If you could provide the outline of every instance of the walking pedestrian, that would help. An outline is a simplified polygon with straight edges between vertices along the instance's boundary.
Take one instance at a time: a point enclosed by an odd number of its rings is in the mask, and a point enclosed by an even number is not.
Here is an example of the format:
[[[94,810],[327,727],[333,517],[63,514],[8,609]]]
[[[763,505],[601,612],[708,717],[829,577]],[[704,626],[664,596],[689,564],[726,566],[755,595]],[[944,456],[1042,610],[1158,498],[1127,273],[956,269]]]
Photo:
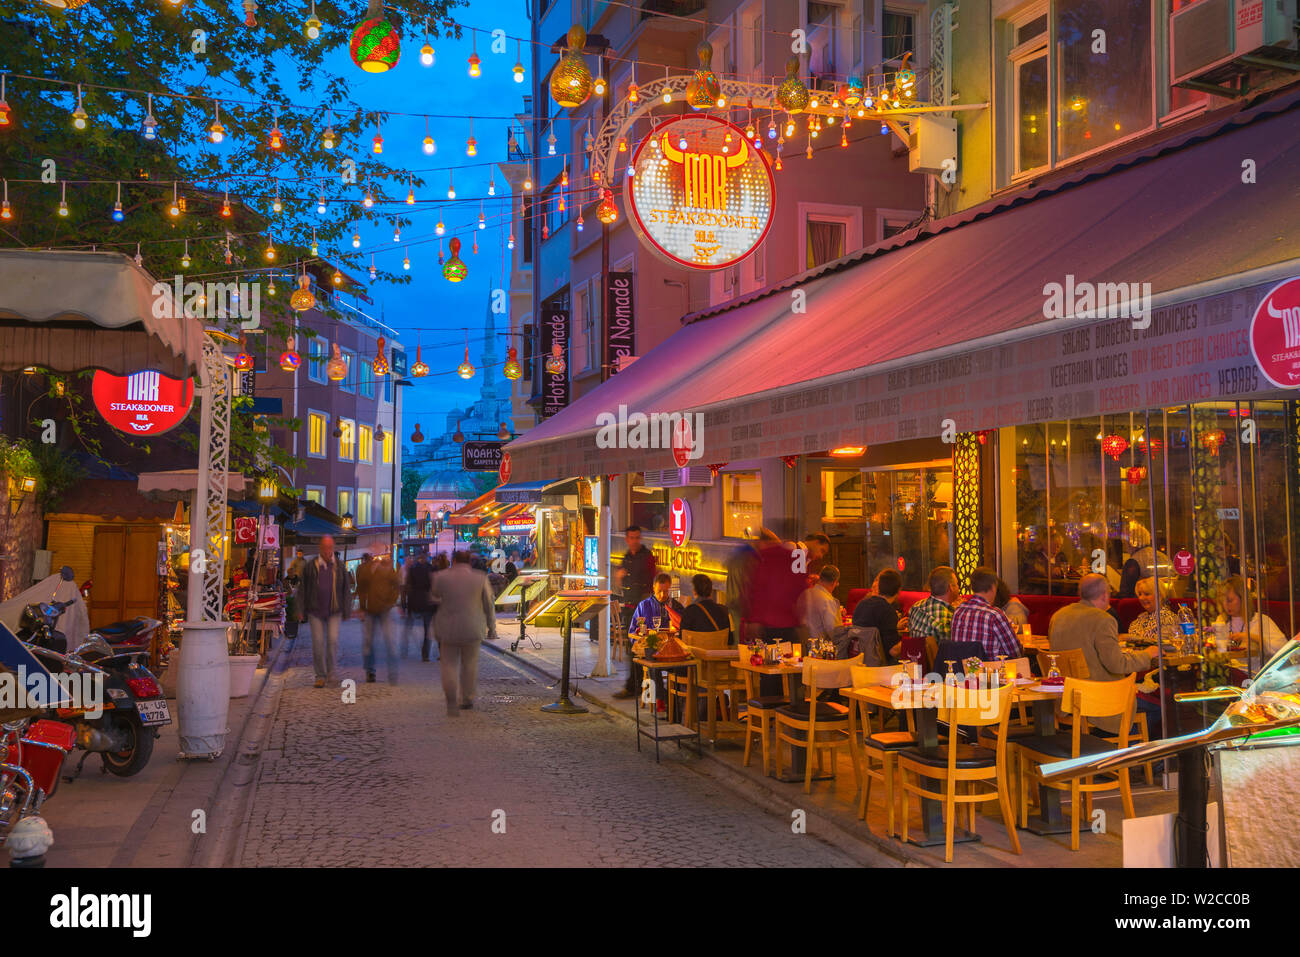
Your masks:
[[[357,596],[362,613],[363,661],[367,683],[373,683],[376,679],[374,639],[377,628],[384,645],[390,684],[396,684],[398,671],[391,613],[400,596],[401,584],[398,574],[387,556],[381,555],[365,561],[359,568],[357,574]]]
[[[326,534],[320,541],[318,556],[304,565],[299,605],[311,631],[316,688],[324,687],[327,680],[334,681],[337,657],[339,629],[343,618],[351,612],[351,600],[348,579],[341,562],[337,561],[332,537]]]
[[[405,586],[405,597],[407,616],[403,633],[402,650],[402,658],[407,656],[411,629],[417,619],[422,622],[422,634],[421,657],[422,661],[428,661],[431,643],[431,624],[435,607],[432,602],[431,590],[432,580],[432,568],[426,555],[419,555],[408,564]]]
[[[433,575],[432,592],[439,604],[433,627],[441,650],[441,679],[449,717],[458,717],[459,710],[472,708],[477,679],[477,668],[480,644],[485,639],[497,639],[493,594],[486,574],[470,567],[471,557],[465,550],[453,553],[451,568]]]
[[[642,529],[636,525],[629,525],[625,533],[626,549],[619,566],[615,572],[615,584],[623,589],[622,620],[628,623],[628,634],[633,630],[632,619],[636,608],[651,592],[657,571],[657,564],[653,552],[641,544]],[[629,662],[629,674],[624,688],[614,693],[613,697],[621,699],[631,698],[639,693],[639,669]]]

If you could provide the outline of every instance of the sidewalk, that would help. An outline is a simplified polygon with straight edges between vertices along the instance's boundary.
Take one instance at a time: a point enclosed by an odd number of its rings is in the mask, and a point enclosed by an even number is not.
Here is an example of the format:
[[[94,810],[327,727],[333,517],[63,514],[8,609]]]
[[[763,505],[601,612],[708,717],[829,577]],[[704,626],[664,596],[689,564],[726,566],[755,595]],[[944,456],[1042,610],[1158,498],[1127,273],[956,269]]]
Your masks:
[[[845,842],[859,842],[912,866],[944,866],[943,846],[922,848],[886,836],[886,813],[879,787],[874,787],[865,824],[857,818],[858,795],[854,793],[852,766],[847,754],[839,752],[836,782],[815,782],[811,794],[805,794],[801,784],[785,784],[763,774],[759,755],[754,755],[751,767],[743,768],[741,743],[724,738],[712,746],[705,744],[701,762],[690,752],[670,746],[662,752],[664,761],[680,761],[755,801],[788,816],[793,809],[806,809],[809,818],[818,818],[822,835],[832,830]],[[1070,852],[1069,833],[1044,837],[1020,829],[1021,856],[1012,852],[996,803],[983,806],[976,821],[980,842],[955,845],[953,865],[972,867],[1121,867],[1123,858],[1120,831],[1124,817],[1117,792],[1097,795],[1093,807],[1105,810],[1109,833],[1093,835],[1083,821],[1078,852]],[[599,648],[582,630],[574,630],[571,659],[571,695],[629,720],[627,747],[636,748],[633,726],[636,699],[614,700],[611,695],[625,684],[627,662],[612,662],[613,678],[589,678]],[[559,629],[529,627],[541,649],[525,639],[514,653],[509,649],[518,634],[517,618],[498,617],[498,640],[484,643],[498,653],[512,657],[558,681],[562,662],[562,640]],[[1176,811],[1177,792],[1149,786],[1140,772],[1133,776],[1134,805],[1138,817]],[[645,760],[654,761],[652,749]],[[1068,820],[1068,794],[1064,803]]]
[[[225,750],[217,760],[180,760],[176,699],[167,699],[173,722],[162,728],[149,763],[139,774],[124,779],[101,771],[102,762],[97,754],[87,756],[81,775],[74,781],[63,780],[41,813],[54,833],[54,843],[46,857],[48,867],[88,868],[101,867],[182,867],[200,865],[234,836],[222,823],[234,810],[226,797],[239,769],[238,759],[254,719],[260,694],[286,645],[283,640],[269,653],[268,666],[257,670],[248,697],[231,699]],[[70,752],[64,764],[64,776],[73,774],[85,751]],[[196,822],[201,822],[204,833],[195,833]]]

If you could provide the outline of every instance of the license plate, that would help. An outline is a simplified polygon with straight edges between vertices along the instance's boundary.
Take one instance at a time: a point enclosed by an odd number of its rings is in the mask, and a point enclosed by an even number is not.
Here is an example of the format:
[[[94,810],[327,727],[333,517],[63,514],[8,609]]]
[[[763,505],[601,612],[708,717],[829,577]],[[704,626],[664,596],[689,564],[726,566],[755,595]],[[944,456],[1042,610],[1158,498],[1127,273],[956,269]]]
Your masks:
[[[170,713],[165,699],[140,700],[137,704],[138,711],[142,722],[145,726],[151,726],[167,724],[171,723]]]

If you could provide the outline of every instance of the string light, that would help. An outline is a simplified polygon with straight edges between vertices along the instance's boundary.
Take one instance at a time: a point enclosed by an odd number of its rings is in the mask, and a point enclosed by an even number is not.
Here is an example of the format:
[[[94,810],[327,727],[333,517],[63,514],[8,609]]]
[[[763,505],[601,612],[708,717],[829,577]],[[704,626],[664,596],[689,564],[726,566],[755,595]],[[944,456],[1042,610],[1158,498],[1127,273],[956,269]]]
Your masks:
[[[488,196],[495,196],[495,191],[494,174],[490,170],[490,174],[488,188]]]
[[[219,102],[214,101],[214,120],[209,129],[209,139],[214,144],[218,144],[222,142],[224,138],[225,130],[220,121],[219,108]]]
[[[448,200],[454,200],[456,197],[456,193],[454,187],[454,173],[449,169],[449,184],[447,192],[447,196]]]
[[[143,135],[145,139],[151,141],[156,139],[157,120],[152,114],[152,94],[147,94],[147,107],[146,116],[142,122]]]
[[[330,111],[327,128],[322,137],[321,144],[325,150],[330,151],[334,148],[337,138],[332,126],[332,111]]]
[[[320,36],[322,28],[322,24],[316,15],[315,2],[312,0],[311,11],[309,18],[305,21],[303,29],[305,37],[309,40],[317,40]]]
[[[278,124],[278,106],[274,113],[273,126],[268,135],[268,148],[273,151],[278,152],[282,150],[283,146],[283,137]]]
[[[409,251],[409,247],[404,249],[403,269],[409,271],[410,267]]]
[[[436,235],[441,236],[444,234],[445,228],[441,215],[441,211],[439,209],[439,217],[435,227]]]
[[[276,259],[277,253],[273,240],[273,236],[268,235],[268,244],[264,253],[265,258],[269,261],[273,261]]]
[[[377,271],[375,266],[373,253],[372,252],[371,260],[368,272],[369,272],[369,277],[372,281],[376,279],[377,275]]]
[[[361,244],[361,238],[358,232],[354,232],[352,239],[352,244],[353,248],[360,248]]]
[[[428,20],[426,19],[425,25],[426,41],[420,51],[420,60],[423,66],[430,67],[434,65],[435,61],[435,55],[434,50],[431,44],[428,29]]]
[[[469,136],[466,145],[466,155],[473,158],[477,153],[477,143],[473,135],[473,120],[469,120]]]
[[[672,100],[672,94],[669,88],[665,87],[662,96],[662,100],[664,104],[669,104]],[[665,66],[665,80],[669,79],[669,71],[667,66]]]
[[[554,156],[556,152],[555,148],[557,140],[554,134],[553,125],[547,138],[548,146],[548,155]]]
[[[395,222],[395,226],[393,238],[393,242],[396,243],[400,242],[401,236],[400,230],[400,226]]]
[[[191,264],[191,258],[188,252],[188,240],[185,240],[184,250],[183,255],[180,261],[182,269],[188,269]]]
[[[11,205],[7,195],[7,180],[3,180],[3,199],[0,203],[0,220],[8,221],[12,220],[13,216]]]
[[[517,59],[516,63],[512,69],[514,82],[520,84],[524,82],[525,70],[520,57],[520,42],[517,38]]]
[[[480,214],[478,220],[478,228],[483,231],[486,227],[486,223],[482,200],[480,206]]]
[[[472,53],[468,60],[468,75],[472,78],[478,78],[481,74],[480,64],[481,62],[476,52],[476,43],[477,31],[472,31]]]
[[[180,216],[181,210],[178,198],[178,190],[177,183],[173,182],[173,198],[171,206],[169,208],[169,216],[176,217]]]
[[[409,205],[415,205],[415,196],[413,188],[413,177],[408,176],[408,194],[405,202]]]
[[[427,115],[425,118],[426,134],[423,140],[422,145],[423,150],[426,155],[432,155],[436,150],[436,144],[429,131],[429,121]]]
[[[373,207],[375,201],[371,187],[367,186],[366,192],[362,202],[364,208],[369,209]]]
[[[507,248],[511,250],[515,249],[515,239],[512,228],[508,238],[507,244]]]
[[[372,147],[373,153],[377,155],[382,154],[383,150],[383,139],[379,132],[379,123],[378,116],[376,116],[376,132],[372,141]]]
[[[318,252],[318,245],[315,228],[313,226],[312,233],[312,240],[309,248],[312,256],[316,256]]]
[[[322,178],[320,192],[318,197],[317,212],[320,215],[325,215],[327,211],[327,205],[324,188],[324,182]]]
[[[531,192],[533,188],[533,183],[530,176],[526,176],[524,182],[523,187],[526,192]]]
[[[72,114],[74,128],[78,130],[86,130],[89,116],[83,106],[81,85],[77,84],[77,104]]]
[[[277,183],[276,191],[272,207],[274,213],[281,213],[283,206],[280,197],[280,188]]]
[[[9,127],[12,123],[12,111],[10,106],[7,101],[5,94],[5,74],[0,73],[0,127]]]
[[[117,184],[116,200],[112,210],[111,217],[114,222],[122,222],[125,217],[121,200],[121,184],[119,180]]]

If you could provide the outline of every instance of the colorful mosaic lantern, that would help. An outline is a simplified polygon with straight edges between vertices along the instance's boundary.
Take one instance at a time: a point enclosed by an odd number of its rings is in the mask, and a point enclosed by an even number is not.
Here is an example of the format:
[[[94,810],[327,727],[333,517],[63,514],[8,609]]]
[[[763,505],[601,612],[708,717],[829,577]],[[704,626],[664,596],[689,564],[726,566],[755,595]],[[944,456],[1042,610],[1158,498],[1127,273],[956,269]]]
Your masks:
[[[550,83],[550,92],[557,105],[571,109],[582,105],[589,97],[592,91],[592,75],[582,56],[582,51],[588,35],[580,25],[574,24],[568,32],[568,50],[552,72]]]
[[[788,113],[795,114],[802,112],[807,108],[809,100],[809,92],[807,86],[798,78],[799,60],[797,56],[793,56],[786,62],[786,78],[779,86],[777,90],[777,100],[780,107]]]
[[[1111,434],[1104,437],[1101,445],[1103,452],[1111,457],[1113,461],[1118,461],[1120,457],[1129,447],[1129,443],[1127,439],[1117,434]]]
[[[301,356],[295,349],[295,337],[290,336],[286,344],[286,348],[281,354],[279,358],[279,363],[282,370],[289,372],[294,372],[301,366]]]
[[[517,349],[513,347],[509,347],[507,354],[507,358],[503,368],[503,374],[508,379],[517,380],[521,378],[523,373],[522,367],[517,358]]]
[[[467,276],[467,266],[457,255],[461,245],[459,238],[452,238],[449,244],[450,257],[443,267],[444,278],[451,282],[460,282]]]
[[[388,375],[390,370],[389,363],[384,354],[385,338],[381,336],[377,338],[376,349],[376,355],[372,363],[372,370],[375,376],[384,376]]]
[[[364,71],[372,73],[383,73],[396,66],[400,57],[400,38],[394,25],[383,17],[382,0],[370,0],[367,17],[354,31],[350,40],[349,51],[354,63]]]
[[[710,66],[713,49],[709,42],[701,42],[697,48],[700,68],[696,70],[687,88],[686,95],[687,102],[694,110],[704,110],[716,107],[721,95],[719,81]]]

